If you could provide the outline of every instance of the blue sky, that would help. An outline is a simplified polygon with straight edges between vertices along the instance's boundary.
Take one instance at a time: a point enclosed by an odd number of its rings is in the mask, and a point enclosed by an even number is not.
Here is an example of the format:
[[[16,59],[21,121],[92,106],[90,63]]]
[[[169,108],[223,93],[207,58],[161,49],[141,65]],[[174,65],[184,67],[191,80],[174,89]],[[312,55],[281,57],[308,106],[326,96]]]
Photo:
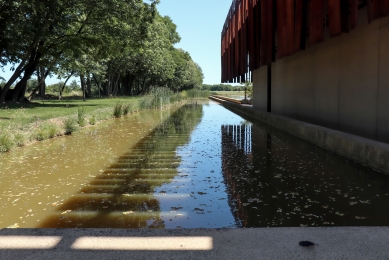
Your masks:
[[[177,30],[181,37],[181,42],[175,45],[177,48],[181,48],[190,53],[193,60],[201,66],[204,74],[204,84],[219,84],[221,71],[220,60],[220,51],[221,31],[226,17],[232,1],[230,0],[162,0],[157,8],[161,15],[170,17],[177,26]],[[0,70],[0,76],[7,79],[12,75],[7,65],[4,73]],[[55,77],[47,80],[48,85],[60,81]]]
[[[181,42],[175,45],[177,48],[181,48],[189,52],[193,60],[201,66],[204,74],[204,84],[219,84],[221,75],[220,55],[221,34],[222,28],[232,1],[230,0],[161,0],[158,9],[161,15],[166,15],[171,17],[173,21],[177,26],[177,30],[181,37]]]

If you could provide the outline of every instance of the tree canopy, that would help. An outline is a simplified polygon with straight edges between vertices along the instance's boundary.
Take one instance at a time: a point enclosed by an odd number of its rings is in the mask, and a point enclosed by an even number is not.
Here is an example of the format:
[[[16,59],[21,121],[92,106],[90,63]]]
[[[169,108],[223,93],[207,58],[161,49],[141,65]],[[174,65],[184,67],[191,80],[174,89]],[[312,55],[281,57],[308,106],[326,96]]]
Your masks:
[[[171,18],[167,16],[163,17],[157,11],[158,0],[151,0],[146,3],[142,0],[24,0],[14,1],[0,0],[0,66],[12,65],[13,75],[6,83],[0,92],[0,101],[8,100],[15,101],[24,99],[26,91],[32,88],[26,84],[33,75],[37,75],[38,81],[33,92],[44,89],[45,78],[52,73],[64,78],[79,76],[84,97],[92,96],[92,89],[96,89],[99,96],[132,95],[146,93],[151,87],[164,86],[176,91],[202,87],[203,75],[200,66],[194,62],[188,53],[173,46],[181,39]]]

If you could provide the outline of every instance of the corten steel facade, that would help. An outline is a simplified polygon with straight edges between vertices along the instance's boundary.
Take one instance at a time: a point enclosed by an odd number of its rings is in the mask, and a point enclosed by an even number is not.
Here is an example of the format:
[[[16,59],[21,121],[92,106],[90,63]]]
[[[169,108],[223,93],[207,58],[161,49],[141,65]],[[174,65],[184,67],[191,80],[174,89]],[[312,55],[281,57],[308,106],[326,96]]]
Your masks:
[[[222,48],[221,52],[222,68],[222,82],[242,82],[249,79],[253,80],[253,107],[257,109],[385,142],[389,143],[389,0],[235,0],[232,4],[222,31]]]

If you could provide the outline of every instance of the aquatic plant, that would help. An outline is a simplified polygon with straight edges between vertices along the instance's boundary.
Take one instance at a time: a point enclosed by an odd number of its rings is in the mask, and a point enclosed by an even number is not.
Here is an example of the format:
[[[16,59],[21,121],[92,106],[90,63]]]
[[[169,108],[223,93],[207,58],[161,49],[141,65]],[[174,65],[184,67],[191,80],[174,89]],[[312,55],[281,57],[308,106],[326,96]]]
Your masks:
[[[46,124],[39,126],[33,134],[35,139],[39,141],[40,141],[55,137],[57,134],[57,128],[55,125],[46,123]]]
[[[9,132],[4,129],[0,129],[0,152],[6,152],[10,150],[14,145],[12,138]]]
[[[123,113],[123,104],[119,102],[120,103],[116,103],[116,105],[114,107],[113,116],[117,118],[121,116]]]
[[[131,110],[132,107],[131,104],[127,103],[126,105],[123,105],[123,115],[127,115]]]
[[[18,146],[24,146],[26,143],[26,138],[24,134],[20,133],[16,133],[14,136],[14,143]]]
[[[93,116],[89,118],[89,124],[91,125],[95,125],[96,121],[96,118],[93,114]]]
[[[145,95],[140,99],[139,104],[139,108],[140,110],[151,109],[161,109],[176,100],[177,99],[171,100],[171,97],[175,95],[173,95],[172,91],[167,88],[162,88],[158,87],[160,88],[151,88],[147,95]]]
[[[173,94],[171,90],[167,88],[163,88],[159,87],[160,88],[151,88],[149,95],[152,97],[151,108],[157,109],[159,108],[160,109],[169,104],[170,104],[170,98],[172,95]]]
[[[84,127],[85,126],[87,121],[86,120],[86,109],[83,107],[78,107],[78,118],[77,123],[82,127]]]
[[[58,129],[56,125],[52,124],[48,124],[47,127],[48,134],[49,138],[53,138],[53,137],[57,136]]]
[[[75,120],[72,118],[68,118],[63,121],[64,129],[65,134],[68,135],[72,133],[77,130],[77,128]]]
[[[151,96],[147,95],[143,96],[139,101],[139,102],[138,106],[140,110],[142,110],[151,109],[152,105],[152,100]]]
[[[209,96],[210,94],[211,93],[207,90],[191,89],[186,92],[186,96],[189,98],[205,98]]]

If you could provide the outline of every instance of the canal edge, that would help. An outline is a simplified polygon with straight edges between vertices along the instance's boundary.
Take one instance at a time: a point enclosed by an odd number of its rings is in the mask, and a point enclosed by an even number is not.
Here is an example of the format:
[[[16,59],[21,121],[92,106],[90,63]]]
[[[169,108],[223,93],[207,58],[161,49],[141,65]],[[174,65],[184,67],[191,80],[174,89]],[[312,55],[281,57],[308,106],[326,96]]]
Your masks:
[[[389,144],[358,136],[332,129],[273,114],[257,110],[251,106],[243,105],[216,97],[210,96],[209,98],[221,104],[226,108],[234,112],[239,112],[254,119],[259,120],[267,124],[282,130],[307,141],[364,165],[372,168],[389,176]]]

